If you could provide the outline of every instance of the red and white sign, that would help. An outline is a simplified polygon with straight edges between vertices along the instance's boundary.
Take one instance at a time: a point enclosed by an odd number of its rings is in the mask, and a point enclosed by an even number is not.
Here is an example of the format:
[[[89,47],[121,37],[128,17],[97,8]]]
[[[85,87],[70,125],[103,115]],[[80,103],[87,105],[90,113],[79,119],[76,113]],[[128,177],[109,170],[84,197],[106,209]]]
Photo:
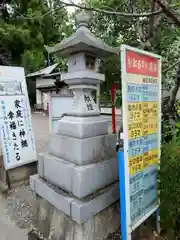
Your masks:
[[[157,59],[153,57],[149,56],[139,53],[132,51],[128,51],[127,49],[126,54],[126,72],[129,73],[142,75],[149,76],[158,77],[158,70],[159,68],[158,63],[158,59]]]

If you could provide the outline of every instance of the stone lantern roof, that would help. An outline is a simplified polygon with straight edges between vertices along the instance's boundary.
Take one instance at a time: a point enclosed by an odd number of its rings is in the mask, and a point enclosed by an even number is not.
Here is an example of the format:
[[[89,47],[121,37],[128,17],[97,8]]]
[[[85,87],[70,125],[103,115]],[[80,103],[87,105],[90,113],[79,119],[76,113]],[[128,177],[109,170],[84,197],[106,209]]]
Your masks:
[[[88,52],[100,58],[108,57],[119,52],[120,51],[119,47],[117,48],[110,47],[99,38],[98,38],[93,34],[91,32],[88,27],[92,17],[92,13],[83,11],[76,15],[76,21],[77,29],[76,31],[73,35],[68,38],[66,38],[61,42],[52,47],[45,46],[46,50],[50,53],[55,53],[58,55],[66,57],[74,53],[81,52]]]

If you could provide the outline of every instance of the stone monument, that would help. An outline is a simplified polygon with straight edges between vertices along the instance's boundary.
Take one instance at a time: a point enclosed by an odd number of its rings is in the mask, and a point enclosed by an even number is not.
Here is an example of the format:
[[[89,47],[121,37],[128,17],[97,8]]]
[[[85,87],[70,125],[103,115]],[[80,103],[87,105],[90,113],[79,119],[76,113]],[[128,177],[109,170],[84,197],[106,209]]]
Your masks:
[[[83,11],[76,16],[77,30],[73,35],[53,47],[45,47],[49,53],[54,53],[68,58],[68,72],[61,75],[61,80],[65,81],[74,94],[72,111],[67,113],[58,123],[58,130],[57,134],[51,136],[47,151],[38,155],[38,175],[31,176],[30,181],[31,188],[37,193],[37,218],[35,224],[44,237],[56,240],[83,240],[88,239],[97,240],[101,240],[119,227],[119,196],[118,167],[115,148],[116,144],[116,136],[108,134],[108,121],[100,116],[99,108],[92,98],[91,93],[106,77],[98,72],[99,59],[116,54],[117,49],[108,46],[100,39],[95,37],[88,28],[91,17],[90,13],[86,13]]]

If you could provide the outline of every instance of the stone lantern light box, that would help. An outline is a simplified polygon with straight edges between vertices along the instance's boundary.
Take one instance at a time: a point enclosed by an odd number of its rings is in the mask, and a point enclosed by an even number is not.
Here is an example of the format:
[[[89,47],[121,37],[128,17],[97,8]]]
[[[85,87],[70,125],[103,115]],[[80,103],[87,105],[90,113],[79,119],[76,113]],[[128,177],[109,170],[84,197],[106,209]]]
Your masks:
[[[70,89],[74,92],[73,107],[71,112],[67,115],[80,116],[100,115],[99,108],[94,101],[91,94],[92,91],[97,89],[98,84],[104,82],[105,78],[104,74],[98,73],[99,65],[99,59],[110,56],[113,54],[117,53],[117,49],[107,46],[103,41],[92,34],[88,27],[89,23],[91,19],[91,13],[83,11],[76,16],[76,21],[77,29],[75,33],[70,37],[64,40],[58,44],[53,47],[45,47],[49,53],[55,53],[58,55],[63,56],[68,58],[68,72],[61,75],[61,80],[65,81],[69,86]]]
[[[86,53],[77,53],[70,56],[69,55],[68,62],[68,72],[84,71],[86,70],[98,72],[99,65],[99,61],[94,55]]]

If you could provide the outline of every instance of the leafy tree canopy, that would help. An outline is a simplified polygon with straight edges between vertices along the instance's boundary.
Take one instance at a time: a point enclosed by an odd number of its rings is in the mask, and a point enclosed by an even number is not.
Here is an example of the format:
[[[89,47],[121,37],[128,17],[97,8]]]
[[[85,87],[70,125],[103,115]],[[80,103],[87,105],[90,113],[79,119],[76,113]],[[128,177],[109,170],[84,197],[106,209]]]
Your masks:
[[[163,84],[164,88],[176,84],[178,64],[173,67],[170,67],[179,60],[180,63],[180,28],[166,12],[165,13],[149,17],[140,17],[140,18],[121,16],[114,14],[115,15],[110,15],[99,12],[95,12],[92,30],[102,38],[110,45],[116,46],[120,46],[120,44],[125,44],[156,53],[162,56],[163,63],[162,67],[163,71]],[[137,13],[151,12],[159,10],[162,8],[153,0],[132,0],[128,1],[122,0],[83,0],[83,6],[119,12]],[[111,86],[112,82],[120,83],[121,76],[120,75],[120,57],[113,57],[113,58],[106,60],[102,65],[100,70],[106,73],[106,81],[102,90],[104,93]],[[180,21],[180,6],[178,0],[170,0],[172,1],[163,0],[162,3],[176,6],[178,7],[169,8]],[[169,67],[170,69],[166,71]]]
[[[52,8],[48,1],[40,0],[11,0],[5,1],[5,0],[1,3],[0,32],[0,47],[0,51],[2,55],[0,56],[2,63],[7,64],[20,65],[24,66],[27,72],[35,71],[41,67],[44,67],[45,60],[47,54],[44,49],[44,45],[50,45],[62,40],[65,36],[70,34],[72,28],[69,22],[68,15],[66,9],[62,6],[55,14],[52,9],[57,7],[55,3]]]

